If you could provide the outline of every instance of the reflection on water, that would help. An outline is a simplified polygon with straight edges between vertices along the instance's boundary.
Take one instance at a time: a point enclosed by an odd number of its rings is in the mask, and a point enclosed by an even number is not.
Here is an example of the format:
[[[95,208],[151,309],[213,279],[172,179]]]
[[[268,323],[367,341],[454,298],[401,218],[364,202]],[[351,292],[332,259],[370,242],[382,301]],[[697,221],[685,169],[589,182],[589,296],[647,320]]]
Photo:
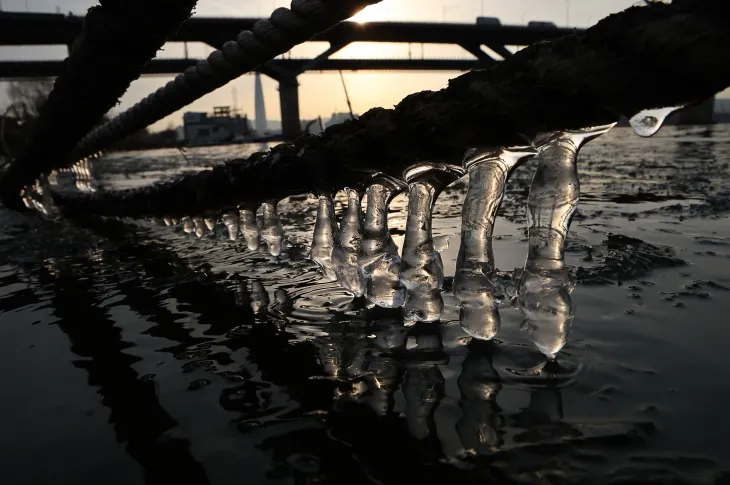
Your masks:
[[[635,144],[622,133],[606,135],[585,148],[577,164],[586,201],[576,211],[564,254],[565,278],[540,283],[533,297],[525,284],[513,306],[507,298],[484,316],[503,322],[498,338],[486,342],[471,338],[461,327],[459,303],[451,294],[459,241],[459,218],[466,185],[447,186],[433,209],[431,236],[449,236],[456,242],[440,253],[444,277],[440,321],[406,325],[404,308],[381,308],[323,279],[308,254],[315,223],[315,204],[305,199],[279,201],[276,215],[287,236],[278,257],[271,257],[269,241],[252,250],[246,237],[230,237],[237,222],[243,234],[244,214],[228,214],[211,229],[209,218],[164,221],[170,226],[96,219],[48,222],[0,211],[4,231],[0,238],[0,369],[8,398],[0,406],[0,424],[11,439],[0,440],[0,461],[11,483],[47,483],[52,469],[55,483],[90,483],[368,483],[718,483],[730,459],[725,443],[730,392],[721,383],[726,325],[730,235],[721,194],[728,193],[730,137],[720,130],[711,136],[668,130],[665,138]],[[516,171],[510,183],[491,239],[495,266],[521,268],[529,243],[525,212],[534,164]],[[570,339],[554,362],[547,362],[520,327],[525,319],[529,328],[567,329],[573,321]],[[389,230],[386,238],[373,234],[378,251],[403,239],[407,198],[374,215],[372,227]],[[637,194],[640,187],[661,187],[669,196],[682,184],[694,187],[696,202],[671,201],[655,206],[613,201],[618,195]],[[498,288],[513,296],[522,272],[500,272]],[[107,187],[121,170],[113,159],[99,177]],[[358,261],[366,255],[368,212]],[[122,184],[137,184],[132,170]],[[74,452],[75,460],[58,452],[60,447]],[[584,285],[588,273],[602,276]]]

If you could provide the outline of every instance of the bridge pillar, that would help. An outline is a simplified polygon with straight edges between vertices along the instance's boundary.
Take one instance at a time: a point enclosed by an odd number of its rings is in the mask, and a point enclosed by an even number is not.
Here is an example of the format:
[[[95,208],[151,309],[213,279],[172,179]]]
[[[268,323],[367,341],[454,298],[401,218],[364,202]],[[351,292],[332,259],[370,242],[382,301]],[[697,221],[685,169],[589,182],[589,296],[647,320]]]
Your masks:
[[[298,85],[297,76],[282,76],[278,78],[279,84],[280,108],[281,112],[282,134],[286,140],[293,140],[302,134],[299,112]]]
[[[683,125],[698,124],[696,125],[707,124],[712,124],[714,121],[714,104],[715,98],[713,97],[699,104],[680,111],[677,114],[677,119],[676,124]]]

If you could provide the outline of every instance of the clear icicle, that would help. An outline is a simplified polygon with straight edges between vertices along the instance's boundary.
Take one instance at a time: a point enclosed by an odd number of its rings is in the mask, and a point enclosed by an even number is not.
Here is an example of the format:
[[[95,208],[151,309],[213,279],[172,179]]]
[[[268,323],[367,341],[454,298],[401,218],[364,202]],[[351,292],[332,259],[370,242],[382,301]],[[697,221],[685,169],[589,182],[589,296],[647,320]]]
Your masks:
[[[650,137],[659,131],[667,117],[676,111],[681,109],[685,106],[677,106],[673,107],[669,107],[643,110],[631,117],[629,121],[630,125],[636,134],[642,137]]]
[[[393,240],[389,231],[387,217],[389,203],[406,185],[389,178],[378,178],[366,189],[367,199],[367,206],[358,263],[365,296],[372,302],[378,306],[386,308],[397,308],[403,305],[405,297],[405,289],[402,285],[400,279],[401,259],[398,253],[398,247]]]
[[[364,293],[363,284],[361,279],[357,260],[360,249],[363,232],[363,225],[360,193],[355,189],[346,188],[348,205],[341,219],[339,230],[335,238],[332,253],[332,262],[338,283],[356,297],[361,297]]]
[[[216,219],[214,218],[206,218],[204,219],[205,225],[210,232],[214,232],[216,225]]]
[[[183,229],[185,233],[190,234],[194,233],[195,231],[195,226],[193,221],[191,217],[187,216],[186,216],[182,218]]]
[[[193,217],[192,219],[194,226],[194,230],[195,234],[198,238],[202,238],[207,232],[203,219],[200,217]]]
[[[260,232],[259,227],[256,221],[256,212],[255,208],[245,208],[239,210],[240,218],[240,229],[249,250],[257,250],[259,246],[260,236]]]
[[[267,245],[271,256],[280,256],[284,238],[284,231],[277,212],[277,201],[267,201],[262,204],[262,224],[260,230],[261,237]]]
[[[229,239],[233,241],[237,239],[240,228],[239,225],[239,218],[236,214],[232,213],[227,213],[222,216],[223,221],[228,231]]]
[[[422,321],[429,322],[439,320],[443,309],[443,299],[441,295],[444,280],[443,265],[440,255],[435,249],[432,234],[432,212],[439,193],[447,184],[455,179],[454,173],[444,166],[424,164],[406,174],[406,179],[409,183],[409,193],[408,210],[401,268],[401,281],[406,290],[404,306],[406,322]]]
[[[538,151],[531,147],[515,147],[506,149],[487,148],[468,151],[463,164],[469,175],[469,186],[462,210],[461,243],[457,259],[453,287],[453,293],[460,303],[460,322],[465,331],[474,338],[486,340],[492,339],[498,332],[500,325],[500,317],[497,309],[496,286],[492,280],[495,271],[492,247],[492,237],[496,216],[502,201],[507,182],[516,167],[528,158],[536,155]]]
[[[334,238],[337,231],[337,225],[334,212],[334,201],[331,194],[318,195],[318,208],[313,236],[313,240],[310,252],[310,259],[319,265],[324,278],[331,281],[335,281],[337,276],[332,259],[332,253],[334,246]]]
[[[462,370],[457,382],[461,397],[459,404],[462,411],[462,416],[456,424],[456,429],[465,450],[479,454],[491,454],[503,443],[498,426],[501,410],[496,400],[501,387],[500,378],[491,361],[492,357],[488,349],[474,347],[472,343],[468,354],[462,365]]]
[[[572,218],[579,202],[580,190],[577,169],[577,154],[584,144],[610,130],[614,124],[577,131],[558,132],[541,152],[537,169],[531,185],[528,201],[528,255],[518,288],[518,305],[526,317],[525,325],[535,345],[549,360],[553,360],[565,344],[574,315],[570,295],[574,287],[564,263],[564,246]]]

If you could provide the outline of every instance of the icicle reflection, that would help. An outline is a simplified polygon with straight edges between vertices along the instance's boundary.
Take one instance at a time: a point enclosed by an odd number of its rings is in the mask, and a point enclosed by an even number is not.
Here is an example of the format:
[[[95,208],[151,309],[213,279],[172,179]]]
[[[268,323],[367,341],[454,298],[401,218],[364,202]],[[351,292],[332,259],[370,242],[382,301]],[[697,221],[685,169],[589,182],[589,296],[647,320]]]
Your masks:
[[[407,172],[405,177],[409,184],[409,195],[407,219],[401,269],[401,281],[406,290],[406,295],[404,304],[406,321],[435,321],[440,318],[443,308],[443,300],[441,294],[444,277],[442,260],[434,246],[432,234],[432,213],[436,200],[442,189],[461,174],[444,165],[422,164]]]
[[[393,240],[388,227],[388,205],[396,195],[402,191],[405,185],[393,179],[382,177],[375,179],[367,189],[367,206],[359,255],[358,262],[364,293],[367,298],[378,306],[386,308],[396,308],[402,306],[405,299],[405,290],[400,280],[401,259],[398,253],[398,247]]]
[[[538,166],[531,185],[528,201],[528,256],[519,282],[518,303],[526,318],[525,325],[535,345],[549,360],[553,360],[566,343],[568,333],[574,316],[571,295],[574,285],[565,267],[564,256],[565,242],[573,215],[579,202],[580,190],[577,168],[577,156],[580,149],[587,142],[609,131],[614,124],[577,131],[555,133],[548,144],[541,152]]]
[[[443,346],[440,326],[425,326],[418,324],[410,331],[409,339],[415,340],[415,347],[408,346],[408,353],[413,355],[414,364],[408,366],[402,387],[402,391],[406,399],[406,421],[410,434],[417,439],[424,439],[437,433],[434,417],[438,405],[445,395],[445,379],[439,367],[441,354]]]
[[[480,454],[489,454],[495,452],[503,443],[502,435],[504,434],[501,413],[501,409],[496,401],[497,395],[502,387],[501,380],[492,363],[492,354],[494,347],[489,343],[474,341],[469,345],[469,352],[462,365],[462,370],[457,382],[461,397],[459,404],[463,414],[455,426],[463,446],[468,451]]]
[[[267,201],[262,204],[262,218],[260,230],[261,237],[267,245],[269,252],[272,256],[280,256],[283,247],[284,237],[284,232],[277,210],[277,201]]]
[[[268,310],[270,299],[268,292],[260,280],[257,279],[252,281],[251,286],[251,306],[254,314],[259,314],[264,313]]]
[[[469,175],[469,185],[462,211],[461,243],[457,259],[453,287],[453,293],[460,303],[460,322],[465,331],[475,338],[489,340],[496,335],[500,326],[500,319],[497,311],[496,286],[492,280],[495,271],[492,247],[492,237],[496,217],[504,195],[506,184],[514,169],[528,158],[537,154],[537,150],[530,147],[515,147],[506,149],[476,149],[468,152],[463,164]]]
[[[272,312],[276,312],[282,315],[288,315],[292,313],[293,309],[293,302],[290,297],[286,290],[279,288],[274,291],[274,302],[272,303],[270,308]]]
[[[360,194],[357,190],[346,188],[348,205],[341,219],[339,230],[334,240],[334,245],[331,258],[338,283],[356,297],[364,295],[364,287],[357,262],[363,234],[361,200]]]
[[[310,252],[310,259],[319,265],[323,276],[326,280],[335,281],[337,277],[332,259],[332,253],[334,246],[334,240],[337,229],[337,225],[334,212],[334,201],[331,194],[320,194],[318,197],[318,206],[312,244]]]

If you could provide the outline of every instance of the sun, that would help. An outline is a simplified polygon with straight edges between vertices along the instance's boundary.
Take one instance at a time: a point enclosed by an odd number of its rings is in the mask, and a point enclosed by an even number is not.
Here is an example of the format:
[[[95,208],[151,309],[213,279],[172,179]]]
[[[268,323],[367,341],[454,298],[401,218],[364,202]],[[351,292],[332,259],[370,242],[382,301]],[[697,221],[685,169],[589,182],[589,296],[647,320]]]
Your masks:
[[[373,21],[379,20],[380,16],[377,11],[377,9],[375,9],[371,6],[365,8],[348,20],[360,23],[365,23]]]

